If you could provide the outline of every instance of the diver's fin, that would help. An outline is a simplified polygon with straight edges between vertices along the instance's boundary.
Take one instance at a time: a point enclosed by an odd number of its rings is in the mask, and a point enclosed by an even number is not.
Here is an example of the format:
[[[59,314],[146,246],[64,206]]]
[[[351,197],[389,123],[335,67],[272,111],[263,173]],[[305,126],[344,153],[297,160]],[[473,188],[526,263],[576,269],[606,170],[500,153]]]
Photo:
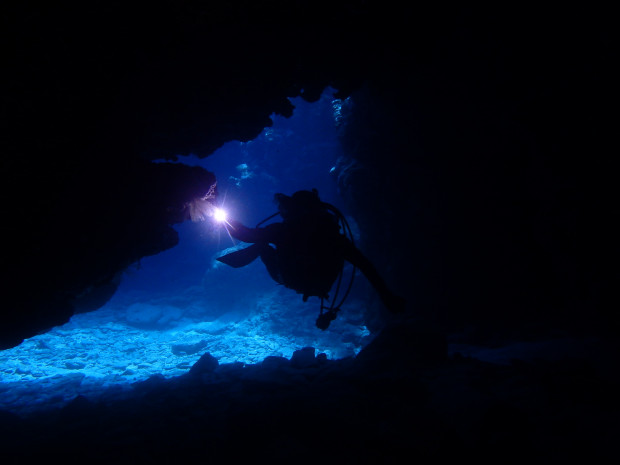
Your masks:
[[[216,260],[221,262],[234,268],[239,268],[247,265],[254,261],[260,254],[262,249],[264,246],[261,244],[254,244],[246,248],[238,250],[222,256],[216,259]]]

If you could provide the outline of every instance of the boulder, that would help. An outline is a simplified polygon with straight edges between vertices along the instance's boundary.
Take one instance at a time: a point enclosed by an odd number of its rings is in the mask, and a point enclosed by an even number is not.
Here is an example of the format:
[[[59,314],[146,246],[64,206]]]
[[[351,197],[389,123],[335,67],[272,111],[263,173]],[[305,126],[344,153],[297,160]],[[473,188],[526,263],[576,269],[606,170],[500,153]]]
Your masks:
[[[318,365],[318,362],[315,356],[315,348],[311,347],[305,347],[301,349],[294,352],[291,358],[291,366],[295,368],[306,368]]]
[[[199,376],[199,375],[212,373],[218,368],[219,364],[218,360],[213,356],[209,353],[204,353],[200,358],[190,369],[189,374],[193,376]]]

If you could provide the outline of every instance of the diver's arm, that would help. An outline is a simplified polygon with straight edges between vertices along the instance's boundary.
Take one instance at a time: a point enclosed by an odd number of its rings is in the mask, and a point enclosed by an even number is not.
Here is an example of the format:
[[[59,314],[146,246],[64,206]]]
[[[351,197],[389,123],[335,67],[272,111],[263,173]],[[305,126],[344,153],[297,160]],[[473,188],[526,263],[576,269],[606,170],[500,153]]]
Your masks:
[[[277,236],[281,227],[281,223],[274,223],[262,228],[249,228],[237,221],[231,220],[227,229],[231,236],[243,242],[252,243],[265,243],[274,242],[274,240]]]
[[[351,241],[342,236],[342,248],[344,252],[344,258],[361,271],[377,292],[383,303],[389,310],[395,313],[401,312],[405,310],[405,302],[403,298],[392,293],[383,279],[374,266]]]

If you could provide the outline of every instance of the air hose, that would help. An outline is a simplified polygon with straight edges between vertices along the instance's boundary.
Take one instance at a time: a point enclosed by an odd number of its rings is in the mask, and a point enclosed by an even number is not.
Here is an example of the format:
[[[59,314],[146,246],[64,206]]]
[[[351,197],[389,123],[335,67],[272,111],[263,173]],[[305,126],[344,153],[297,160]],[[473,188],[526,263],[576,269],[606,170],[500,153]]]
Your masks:
[[[356,270],[355,266],[353,266],[350,279],[346,290],[339,303],[336,306],[344,273],[344,265],[340,271],[338,278],[334,295],[330,306],[325,306],[323,297],[321,298],[320,313],[315,325],[322,330],[327,329],[329,325],[336,317],[338,312],[350,293],[354,281]],[[333,213],[337,217],[344,234],[351,242],[354,246],[354,238],[350,227],[345,217],[337,208],[330,204],[322,202],[325,208]]]

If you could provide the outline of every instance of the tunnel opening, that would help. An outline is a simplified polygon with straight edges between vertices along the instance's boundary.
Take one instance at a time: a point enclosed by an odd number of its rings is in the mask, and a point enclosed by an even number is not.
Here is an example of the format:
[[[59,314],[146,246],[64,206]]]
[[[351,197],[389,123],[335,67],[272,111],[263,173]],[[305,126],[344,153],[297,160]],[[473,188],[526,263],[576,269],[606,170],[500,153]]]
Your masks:
[[[357,279],[339,315],[327,331],[320,331],[314,324],[320,310],[320,299],[314,297],[303,303],[302,296],[273,282],[259,259],[242,269],[232,269],[216,261],[216,257],[237,244],[222,226],[213,221],[186,222],[175,226],[180,238],[178,246],[153,256],[146,257],[124,271],[114,295],[98,310],[75,314],[68,323],[26,340],[20,345],[0,353],[0,380],[3,386],[0,396],[0,409],[25,413],[62,406],[77,396],[96,398],[131,391],[132,385],[155,376],[170,378],[184,375],[203,354],[210,353],[221,364],[258,364],[268,357],[290,358],[296,350],[311,347],[328,359],[341,359],[355,356],[373,337],[364,322],[369,290],[365,280]],[[249,142],[230,141],[206,159],[191,154],[177,156],[174,162],[203,167],[217,175],[218,201],[232,217],[252,227],[275,212],[274,194],[280,192],[289,195],[298,190],[317,188],[322,199],[343,211],[359,240],[359,232],[339,193],[336,166],[343,157],[338,128],[342,123],[342,101],[333,97],[334,90],[328,87],[317,102],[309,103],[300,98],[291,99],[296,111],[290,119],[272,114],[273,125]],[[347,265],[344,272],[349,275],[354,271]]]

